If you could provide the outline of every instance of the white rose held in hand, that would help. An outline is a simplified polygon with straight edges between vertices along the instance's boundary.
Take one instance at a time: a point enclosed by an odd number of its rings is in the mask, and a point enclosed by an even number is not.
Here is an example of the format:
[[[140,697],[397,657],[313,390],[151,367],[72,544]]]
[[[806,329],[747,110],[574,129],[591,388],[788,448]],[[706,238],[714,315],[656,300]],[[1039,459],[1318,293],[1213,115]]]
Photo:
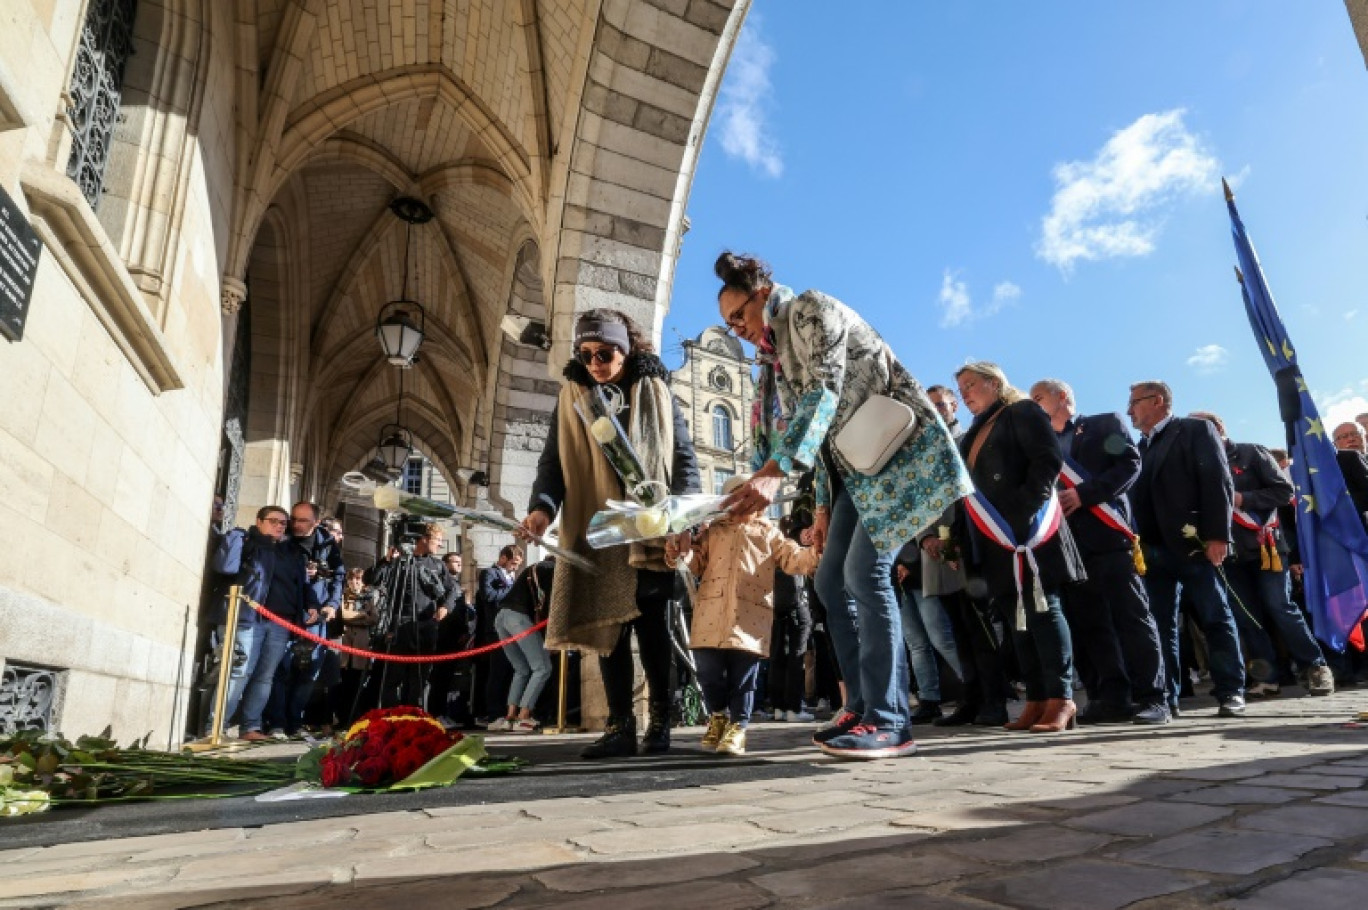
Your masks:
[[[637,530],[643,539],[652,539],[662,537],[668,534],[670,530],[669,517],[663,509],[646,509],[637,514],[635,520]]]
[[[606,444],[611,442],[617,437],[617,431],[611,418],[607,417],[599,417],[590,425],[590,432],[594,439],[600,444]]]

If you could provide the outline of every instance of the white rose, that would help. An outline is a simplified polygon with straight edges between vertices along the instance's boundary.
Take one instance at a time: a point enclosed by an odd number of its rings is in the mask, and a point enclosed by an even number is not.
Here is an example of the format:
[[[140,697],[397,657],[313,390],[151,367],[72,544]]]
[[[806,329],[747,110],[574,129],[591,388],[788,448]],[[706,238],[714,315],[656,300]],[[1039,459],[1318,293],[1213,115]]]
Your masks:
[[[593,437],[598,443],[603,444],[611,442],[617,435],[617,431],[611,418],[604,416],[596,419],[592,424],[590,428],[590,432]]]
[[[662,537],[669,533],[669,521],[665,511],[661,509],[647,509],[638,513],[635,518],[636,529],[643,539],[649,539]]]
[[[947,526],[938,526],[938,538],[943,541],[947,541],[951,539],[951,529]]]
[[[1181,532],[1184,537],[1194,539],[1198,539],[1198,533],[1196,528],[1192,524],[1187,524],[1182,527]]]
[[[399,488],[389,485],[375,487],[373,498],[376,508],[383,510],[393,510],[399,506],[401,494]]]

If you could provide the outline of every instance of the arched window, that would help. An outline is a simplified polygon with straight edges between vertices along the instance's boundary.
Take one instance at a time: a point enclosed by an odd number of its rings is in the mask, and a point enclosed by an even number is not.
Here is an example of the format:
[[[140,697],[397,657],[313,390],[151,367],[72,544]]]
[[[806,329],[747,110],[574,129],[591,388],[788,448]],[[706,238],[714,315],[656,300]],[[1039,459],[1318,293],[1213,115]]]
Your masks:
[[[733,447],[732,420],[731,414],[725,406],[719,404],[714,407],[712,412],[713,418],[713,426],[714,444],[718,448],[730,451]]]

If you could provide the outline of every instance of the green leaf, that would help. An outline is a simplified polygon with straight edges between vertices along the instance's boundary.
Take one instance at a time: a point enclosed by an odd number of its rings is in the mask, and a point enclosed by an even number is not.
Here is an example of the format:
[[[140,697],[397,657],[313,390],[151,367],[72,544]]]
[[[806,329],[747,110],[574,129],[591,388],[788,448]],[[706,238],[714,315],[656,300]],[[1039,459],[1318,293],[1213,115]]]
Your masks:
[[[392,790],[417,789],[449,785],[474,766],[486,756],[482,737],[470,736],[463,739],[439,755],[430,760],[411,775],[387,788]]]
[[[321,781],[321,762],[330,747],[326,745],[320,745],[311,749],[299,757],[294,768],[294,776],[297,780]]]

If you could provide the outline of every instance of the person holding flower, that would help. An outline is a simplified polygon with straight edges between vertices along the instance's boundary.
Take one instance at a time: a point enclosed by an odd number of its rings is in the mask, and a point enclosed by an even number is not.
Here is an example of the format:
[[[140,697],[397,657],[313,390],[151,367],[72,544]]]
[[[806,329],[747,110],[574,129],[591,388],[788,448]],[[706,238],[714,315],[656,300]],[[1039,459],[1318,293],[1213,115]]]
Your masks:
[[[719,312],[730,330],[756,347],[760,369],[759,398],[754,416],[756,473],[731,494],[728,505],[735,515],[749,514],[772,503],[784,478],[796,471],[817,470],[814,542],[823,556],[815,579],[849,695],[845,709],[813,739],[827,753],[852,759],[903,756],[916,750],[908,726],[908,671],[892,569],[893,555],[972,488],[951,436],[920,386],[870,324],[844,303],[814,289],[798,294],[773,280],[770,268],[758,259],[723,252],[713,267],[722,284],[718,297]],[[896,415],[878,450],[841,432],[850,424],[879,427],[879,415]]]
[[[1244,688],[1245,670],[1238,632],[1219,569],[1229,554],[1234,488],[1223,447],[1216,429],[1204,419],[1174,416],[1172,391],[1164,381],[1144,381],[1131,386],[1127,414],[1143,438],[1139,445],[1143,468],[1129,494],[1147,570],[1143,579],[1164,649],[1167,700],[1173,718],[1180,715],[1181,662],[1179,637],[1180,593],[1189,593],[1197,622],[1206,637],[1215,696],[1220,717],[1241,717],[1245,712]]]
[[[546,637],[547,649],[578,649],[598,654],[609,714],[604,735],[584,750],[583,758],[634,756],[639,751],[632,702],[634,676],[630,635],[635,631],[642,666],[647,679],[650,719],[640,747],[646,753],[666,752],[670,744],[670,680],[672,647],[668,623],[668,604],[674,594],[675,574],[664,561],[664,543],[652,542],[593,550],[584,545],[584,535],[594,513],[604,509],[609,499],[699,492],[700,484],[698,465],[688,428],[667,383],[670,374],[647,337],[629,316],[611,309],[593,309],[580,314],[574,329],[574,357],[567,366],[523,526],[526,536],[539,539],[558,516],[560,546],[583,554],[598,570],[593,575],[558,560],[551,592]],[[590,413],[591,397],[602,391],[645,476],[628,490],[603,449],[581,412]]]
[[[818,565],[818,553],[788,538],[757,509],[718,520],[703,530],[696,546],[688,533],[666,541],[666,563],[683,562],[701,580],[694,602],[689,636],[704,700],[711,715],[702,743],[704,749],[727,755],[745,754],[746,736],[761,660],[768,652],[767,636],[772,626],[775,569],[791,575],[811,575]],[[728,479],[721,492],[728,495],[748,479],[744,474]]]

